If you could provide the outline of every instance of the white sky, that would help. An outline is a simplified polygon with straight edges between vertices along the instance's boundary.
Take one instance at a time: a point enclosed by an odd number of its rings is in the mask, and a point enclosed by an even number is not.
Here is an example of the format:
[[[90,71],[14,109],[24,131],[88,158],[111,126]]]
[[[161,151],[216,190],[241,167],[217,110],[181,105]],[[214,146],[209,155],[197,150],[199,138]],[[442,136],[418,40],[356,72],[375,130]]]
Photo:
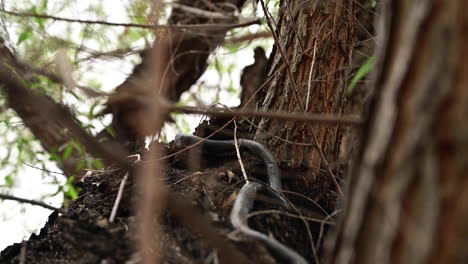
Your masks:
[[[0,201],[0,251],[13,243],[29,238],[31,232],[38,232],[45,223],[51,211],[37,206],[22,204],[12,201]],[[191,90],[196,93],[197,97],[208,105],[213,103],[214,97],[212,89],[206,89],[198,90],[198,86],[203,83],[207,86],[219,86],[223,88],[220,93],[220,103],[229,106],[237,106],[239,102],[238,96],[226,91],[230,80],[238,88],[241,69],[253,62],[253,52],[251,48],[241,49],[233,55],[222,49],[217,50],[217,55],[223,65],[236,64],[229,81],[229,76],[223,76],[221,80],[218,72],[214,69],[209,69],[199,81]],[[58,190],[57,184],[52,183],[56,178],[63,183],[65,180],[63,176],[57,175],[43,177],[42,171],[22,165],[22,168],[16,177],[15,186],[11,189],[0,188],[0,192],[7,193],[23,198],[40,200],[56,207],[61,207],[62,200],[62,193],[52,197],[46,197]],[[93,64],[93,70],[85,73],[83,81],[94,79],[99,79],[102,83],[102,90],[111,91],[124,80],[131,71],[133,67],[129,59],[120,61],[116,60],[101,60]],[[106,8],[107,17],[106,21],[115,22],[126,22],[126,14],[125,5],[129,1],[104,0],[101,1]],[[51,14],[64,17],[86,19],[95,19],[95,17],[88,17],[85,9],[97,1],[87,0],[80,0],[79,4],[58,14]],[[48,32],[59,35],[65,30],[79,32],[81,24],[71,24],[63,22],[56,22],[48,28]],[[180,116],[175,119],[181,123],[183,118],[188,125],[188,131],[181,131],[186,133],[193,130],[200,121],[200,116]],[[171,140],[178,131],[174,126],[169,125],[165,127],[167,139]],[[30,1],[18,0],[6,4],[6,8],[19,7]],[[2,168],[0,172],[0,185],[5,184],[6,170]],[[18,32],[11,28],[9,32],[12,39],[16,40]],[[46,170],[55,171],[61,171],[51,162]],[[49,6],[60,3],[62,1],[49,1]],[[189,94],[182,95],[182,101],[188,100]],[[97,48],[98,43],[93,47],[93,43],[86,43],[91,48]],[[5,151],[0,145],[0,159]],[[115,31],[120,32],[125,29],[116,27]],[[78,41],[80,37],[78,34],[72,38]],[[251,30],[256,31],[258,26],[252,26]],[[94,124],[101,130],[102,125]],[[73,99],[69,99],[71,104],[75,103]]]

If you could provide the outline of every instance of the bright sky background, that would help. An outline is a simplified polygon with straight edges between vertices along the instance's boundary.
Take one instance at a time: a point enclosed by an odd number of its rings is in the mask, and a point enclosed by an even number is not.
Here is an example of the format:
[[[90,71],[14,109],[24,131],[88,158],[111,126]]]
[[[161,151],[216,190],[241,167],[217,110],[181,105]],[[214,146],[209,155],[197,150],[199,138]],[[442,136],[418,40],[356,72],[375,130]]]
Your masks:
[[[37,206],[22,204],[12,201],[0,201],[0,251],[13,243],[29,238],[31,232],[38,232],[45,223],[51,211]],[[219,94],[220,103],[229,106],[237,106],[239,102],[238,96],[226,91],[230,81],[238,89],[240,75],[242,68],[252,63],[254,42],[249,48],[241,49],[233,55],[221,48],[217,52],[218,59],[225,65],[236,64],[230,77],[220,76],[215,69],[210,68],[191,90],[196,93],[197,97],[208,105],[212,104],[215,97],[211,89],[198,89],[201,83],[208,87],[219,85],[223,88]],[[22,167],[15,181],[15,186],[11,189],[0,188],[0,192],[14,195],[20,197],[42,201],[59,208],[63,200],[63,194],[49,197],[58,190],[57,181],[63,184],[65,180],[64,176],[58,174],[46,173],[40,170],[21,165]],[[122,82],[133,69],[132,61],[138,60],[137,55],[123,60],[100,60],[93,64],[92,70],[83,75],[84,79],[79,81],[87,82],[85,80],[99,79],[102,83],[102,90],[111,91]],[[107,17],[106,21],[115,22],[126,22],[126,14],[125,5],[129,1],[104,0],[101,1],[106,8]],[[63,17],[86,19],[96,19],[92,16],[87,16],[85,9],[97,1],[83,0],[78,4],[58,14],[51,14]],[[63,22],[56,22],[47,30],[51,33],[60,35],[64,30],[79,32],[80,24],[71,24]],[[175,118],[177,122],[185,122],[188,132],[192,131],[200,121],[200,116],[184,116],[180,115]],[[178,131],[174,125],[165,126],[165,132],[168,140],[172,139]],[[5,3],[8,10],[12,7],[21,7],[23,2],[32,2],[24,0],[19,0]],[[4,184],[8,171],[0,167],[0,185]],[[19,33],[10,27],[9,32],[12,39],[15,41]],[[51,161],[46,170],[61,172]],[[182,102],[189,101],[190,95],[186,93],[181,98]],[[5,150],[0,146],[0,159],[5,154]],[[254,32],[258,30],[258,26],[253,25],[250,30]],[[124,28],[115,27],[115,32],[121,32]],[[68,99],[67,103],[76,103],[73,98]],[[61,1],[49,1],[49,6]],[[96,129],[102,129],[102,125],[98,123]],[[88,43],[87,46],[93,47],[93,43]],[[79,40],[78,34],[73,39]],[[115,41],[119,41],[116,36]]]

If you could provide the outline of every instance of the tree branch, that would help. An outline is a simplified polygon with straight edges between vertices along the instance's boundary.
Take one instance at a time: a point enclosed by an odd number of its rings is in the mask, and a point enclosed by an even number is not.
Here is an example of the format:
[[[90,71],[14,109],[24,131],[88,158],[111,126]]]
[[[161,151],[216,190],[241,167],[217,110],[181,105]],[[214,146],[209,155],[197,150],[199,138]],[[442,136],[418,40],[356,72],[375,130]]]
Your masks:
[[[30,72],[20,64],[10,51],[0,42],[0,88],[4,90],[8,101],[8,106],[14,110],[39,141],[46,151],[50,153],[55,153],[60,154],[63,147],[70,143],[73,138],[79,141],[93,157],[115,162],[122,165],[129,164],[125,159],[126,153],[120,146],[114,145],[111,150],[107,147],[102,146],[94,137],[90,135],[78,124],[73,115],[65,106],[55,103],[53,99],[46,95],[32,91],[27,86],[29,80],[24,76],[31,76]],[[67,175],[77,175],[75,168],[76,158],[80,157],[78,151],[73,151],[71,157],[66,161],[59,165]]]
[[[133,126],[135,112],[140,111],[144,106],[133,100],[137,97],[150,100],[156,100],[162,97],[174,102],[178,101],[181,94],[189,89],[196,82],[206,69],[208,65],[207,61],[210,54],[222,43],[229,28],[227,27],[215,27],[208,30],[202,30],[194,32],[185,32],[168,30],[166,34],[159,40],[169,43],[169,49],[170,57],[167,64],[164,69],[163,78],[165,85],[141,85],[147,80],[153,79],[155,73],[151,71],[151,61],[159,61],[161,43],[155,43],[150,51],[142,55],[142,62],[134,68],[133,73],[120,86],[116,88],[116,94],[110,97],[107,103],[107,112],[114,113],[113,129],[119,134],[126,135],[130,139],[138,138],[137,133],[128,128]],[[203,17],[191,16],[187,16],[187,13],[177,8],[174,8],[168,20],[168,24],[177,25],[184,23],[197,24],[205,27],[207,19]],[[196,8],[203,9],[207,8],[201,1],[181,0],[179,4]],[[212,4],[223,3],[228,3],[240,9],[246,0],[213,0]]]
[[[221,29],[227,30],[235,28],[245,27],[256,24],[260,24],[260,19],[253,19],[237,18],[241,23],[219,23],[211,24],[213,23],[201,24],[188,24],[166,25],[150,25],[146,24],[126,23],[120,23],[110,22],[98,20],[92,20],[74,19],[55,16],[44,14],[38,14],[18,12],[7,10],[2,10],[4,13],[15,16],[41,18],[67,22],[74,23],[93,24],[97,24],[109,26],[114,26],[131,27],[149,29],[163,29],[180,30],[184,31],[188,29],[220,30]],[[181,10],[186,10],[187,6],[185,8]]]
[[[293,112],[288,113],[286,112],[271,112],[234,110],[230,110],[219,108],[200,108],[188,106],[179,106],[166,103],[165,108],[166,106],[169,111],[190,114],[197,114],[225,118],[237,117],[235,119],[241,119],[245,117],[262,117],[288,121],[299,121],[309,123],[324,123],[340,125],[357,126],[361,125],[363,122],[359,116],[351,115],[346,116],[344,115],[320,114]]]
[[[230,43],[235,44],[262,38],[271,38],[272,36],[271,32],[267,31],[264,31],[260,32],[247,34],[237,37],[231,37],[226,39],[227,43]]]
[[[2,194],[0,194],[0,199],[17,201],[18,202],[22,203],[26,203],[38,206],[51,210],[57,211],[62,214],[65,212],[61,209],[47,204],[43,202],[22,198],[17,197],[12,195]]]

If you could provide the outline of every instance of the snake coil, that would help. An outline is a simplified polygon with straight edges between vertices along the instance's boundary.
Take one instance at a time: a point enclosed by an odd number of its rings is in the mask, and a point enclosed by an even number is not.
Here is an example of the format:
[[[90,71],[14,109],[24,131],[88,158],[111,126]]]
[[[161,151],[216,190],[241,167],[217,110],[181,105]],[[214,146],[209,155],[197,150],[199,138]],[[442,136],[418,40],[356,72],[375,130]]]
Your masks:
[[[265,189],[281,200],[285,205],[289,205],[285,199],[278,193],[281,189],[281,177],[278,165],[271,152],[263,145],[255,141],[246,139],[238,139],[239,148],[242,152],[246,150],[259,157],[265,162],[267,170],[270,189],[259,183],[254,181],[247,181],[240,190],[236,199],[230,215],[231,224],[241,232],[263,243],[274,256],[283,261],[282,263],[307,264],[307,262],[303,257],[293,250],[289,248],[273,238],[250,228],[247,221],[249,213],[253,207],[256,195],[261,190]],[[203,149],[205,156],[214,153],[225,157],[224,153],[229,153],[235,151],[235,140],[211,140],[207,139],[202,144]],[[196,144],[204,139],[196,136],[183,134],[178,134],[174,141],[177,146],[184,146]],[[271,189],[276,191],[274,193]]]

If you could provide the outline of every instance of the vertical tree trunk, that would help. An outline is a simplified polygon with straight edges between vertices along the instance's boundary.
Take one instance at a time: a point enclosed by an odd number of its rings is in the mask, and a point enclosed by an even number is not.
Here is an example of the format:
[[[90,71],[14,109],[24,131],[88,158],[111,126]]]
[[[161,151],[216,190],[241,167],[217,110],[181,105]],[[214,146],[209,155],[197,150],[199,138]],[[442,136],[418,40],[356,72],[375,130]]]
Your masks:
[[[349,64],[350,51],[355,39],[355,30],[354,1],[349,0],[327,1],[294,1],[284,1],[280,10],[280,16],[276,31],[279,41],[275,45],[272,53],[268,75],[271,80],[265,88],[266,93],[262,102],[262,110],[270,110],[290,112],[341,113],[345,101],[344,93],[347,82],[345,70]],[[287,161],[289,167],[296,168],[312,168],[311,172],[317,172],[322,164],[320,156],[315,147],[312,133],[315,133],[327,160],[337,160],[343,130],[340,126],[322,125],[313,126],[306,124],[273,120],[264,118],[260,122],[256,136],[257,140],[266,140],[279,161]],[[304,177],[306,184],[310,187],[314,181],[314,177],[309,176]],[[295,144],[290,142],[309,143],[308,146]],[[289,143],[278,138],[287,139]]]
[[[351,180],[348,198],[343,222],[338,231],[330,257],[331,263],[468,263],[466,247],[468,240],[468,106],[468,22],[468,3],[464,0],[445,1],[435,0],[412,1],[397,0],[386,1],[380,34],[381,47],[379,71],[375,85],[375,96],[371,105],[369,119],[364,131],[362,149],[357,161],[358,165]]]

